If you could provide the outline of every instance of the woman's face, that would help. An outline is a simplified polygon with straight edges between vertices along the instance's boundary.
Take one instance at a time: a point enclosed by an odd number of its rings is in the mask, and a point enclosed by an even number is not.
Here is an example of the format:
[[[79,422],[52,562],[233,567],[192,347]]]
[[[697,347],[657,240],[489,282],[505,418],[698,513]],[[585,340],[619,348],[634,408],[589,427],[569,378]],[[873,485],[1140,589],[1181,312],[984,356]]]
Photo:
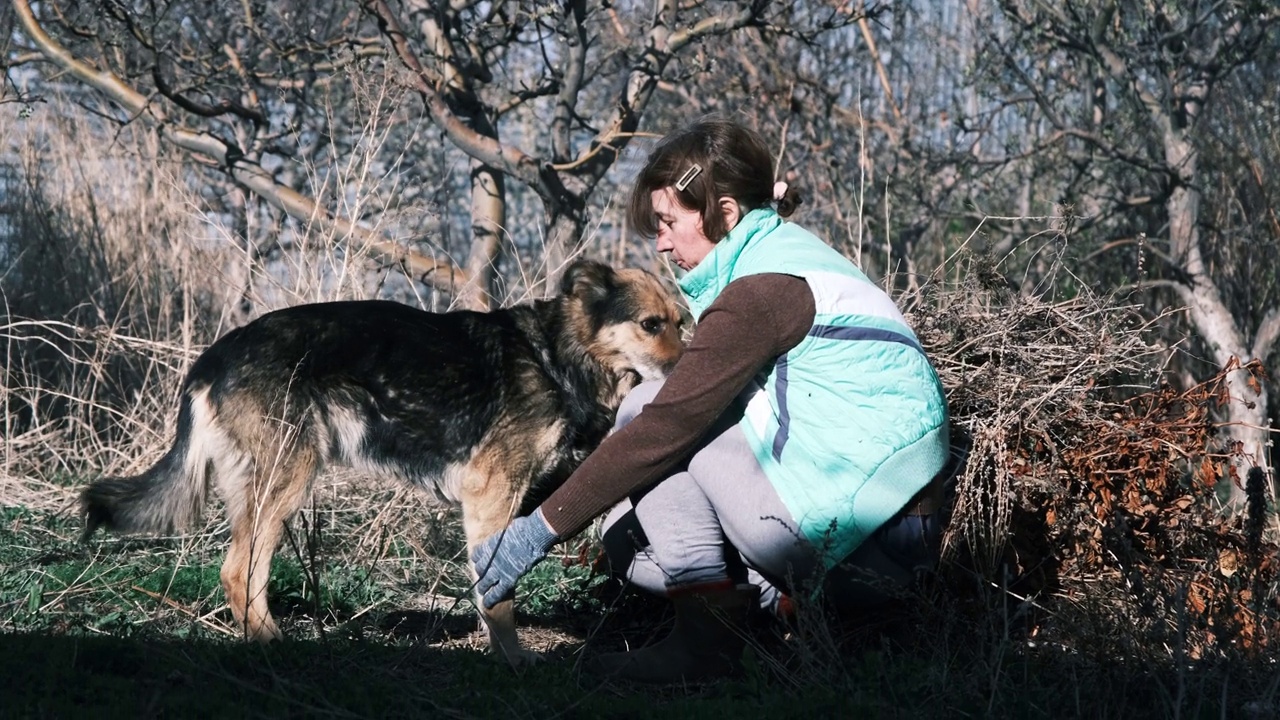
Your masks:
[[[701,215],[697,211],[686,209],[677,202],[674,188],[666,187],[651,192],[651,203],[658,221],[656,248],[659,252],[669,252],[673,261],[685,271],[693,270],[716,245],[703,234]]]

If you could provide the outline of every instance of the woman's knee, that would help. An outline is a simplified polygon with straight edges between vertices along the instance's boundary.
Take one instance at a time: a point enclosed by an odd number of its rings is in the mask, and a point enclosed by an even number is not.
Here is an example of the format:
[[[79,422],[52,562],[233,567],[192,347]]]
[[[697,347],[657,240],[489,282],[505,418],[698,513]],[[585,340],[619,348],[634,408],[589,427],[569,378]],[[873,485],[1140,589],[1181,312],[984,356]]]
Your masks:
[[[646,405],[654,399],[665,382],[660,380],[655,380],[641,383],[631,390],[622,401],[616,414],[615,429],[624,426],[636,417]]]

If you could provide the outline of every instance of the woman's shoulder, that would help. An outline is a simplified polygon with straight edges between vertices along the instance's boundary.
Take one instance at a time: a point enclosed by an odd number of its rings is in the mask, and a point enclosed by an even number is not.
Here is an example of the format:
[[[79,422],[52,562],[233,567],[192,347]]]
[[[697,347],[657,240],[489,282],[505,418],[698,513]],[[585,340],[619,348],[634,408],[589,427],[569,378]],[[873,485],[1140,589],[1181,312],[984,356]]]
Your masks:
[[[814,322],[816,311],[814,296],[804,278],[784,273],[766,272],[742,277],[729,283],[713,305],[739,318],[748,325],[752,333],[775,332],[782,338],[778,341],[786,347],[791,347],[807,332]]]
[[[719,299],[732,294],[732,299],[739,298],[743,301],[769,301],[776,298],[785,299],[792,299],[796,293],[808,290],[807,282],[803,277],[785,272],[761,272],[737,278],[726,286]]]

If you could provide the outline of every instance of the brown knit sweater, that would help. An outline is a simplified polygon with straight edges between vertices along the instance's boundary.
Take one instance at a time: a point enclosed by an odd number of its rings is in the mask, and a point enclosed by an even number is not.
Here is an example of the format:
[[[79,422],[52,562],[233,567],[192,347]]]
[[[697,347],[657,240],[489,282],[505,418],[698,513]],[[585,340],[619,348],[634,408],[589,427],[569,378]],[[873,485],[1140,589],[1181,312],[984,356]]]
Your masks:
[[[687,458],[705,434],[754,377],[806,337],[814,322],[816,305],[804,279],[788,275],[772,273],[744,277],[730,283],[700,317],[690,345],[654,400],[629,424],[606,439],[541,507],[546,520],[562,539],[578,533],[596,517],[633,492],[647,487],[669,475],[672,469]]]

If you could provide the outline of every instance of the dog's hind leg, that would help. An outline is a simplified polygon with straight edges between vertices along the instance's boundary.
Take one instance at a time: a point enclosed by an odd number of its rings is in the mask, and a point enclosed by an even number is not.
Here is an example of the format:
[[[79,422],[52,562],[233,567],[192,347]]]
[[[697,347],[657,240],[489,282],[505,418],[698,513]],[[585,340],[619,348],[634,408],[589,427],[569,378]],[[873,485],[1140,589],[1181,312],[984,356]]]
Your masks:
[[[285,530],[285,524],[304,502],[309,488],[320,467],[320,454],[302,433],[295,430],[284,433],[283,439],[280,432],[268,434],[254,446],[252,468],[246,468],[233,483],[218,482],[228,508],[232,541],[221,571],[221,581],[236,622],[250,641],[269,642],[283,637],[269,611],[267,593],[271,561]]]

